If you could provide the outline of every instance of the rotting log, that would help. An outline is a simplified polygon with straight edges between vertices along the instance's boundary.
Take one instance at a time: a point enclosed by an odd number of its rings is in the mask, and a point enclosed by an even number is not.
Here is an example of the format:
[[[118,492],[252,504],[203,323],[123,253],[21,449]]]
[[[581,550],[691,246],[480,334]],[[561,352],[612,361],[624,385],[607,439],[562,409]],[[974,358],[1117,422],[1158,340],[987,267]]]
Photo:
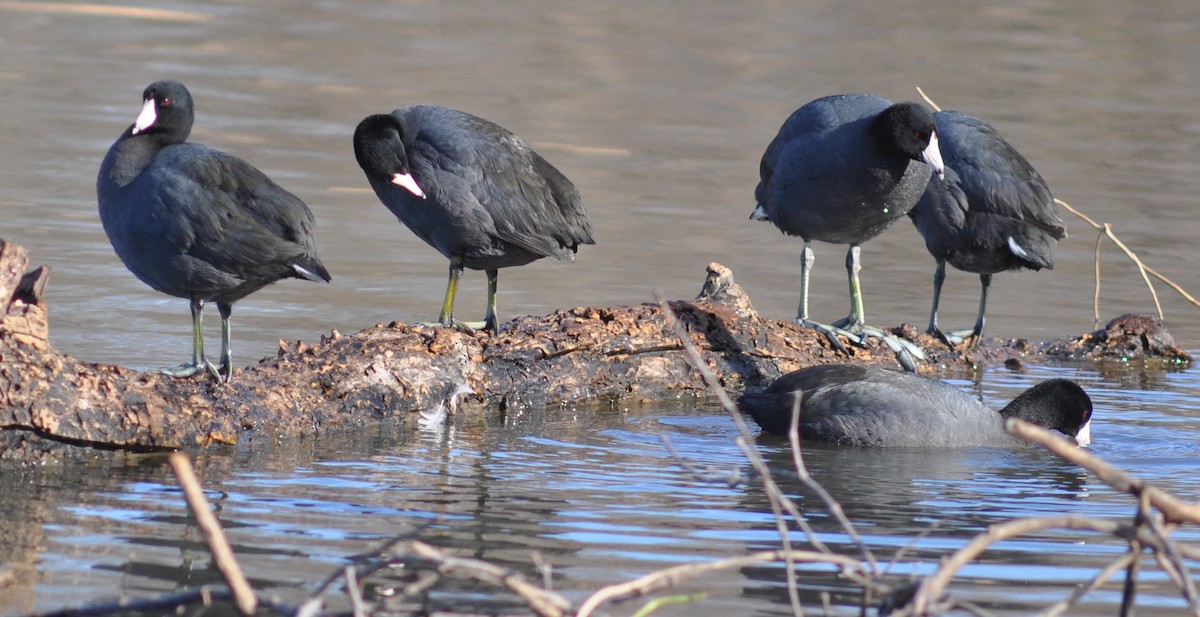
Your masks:
[[[281,343],[278,355],[236,372],[232,384],[221,385],[203,376],[183,380],[121,367],[83,362],[54,350],[48,343],[48,316],[43,293],[50,270],[43,266],[27,273],[28,259],[23,247],[0,241],[0,458],[32,461],[83,446],[109,449],[160,450],[234,443],[245,430],[295,434],[429,409],[450,399],[460,411],[633,398],[645,400],[706,391],[657,304],[562,310],[542,317],[522,317],[502,325],[501,332],[468,334],[451,329],[390,323],[375,325],[347,337],[334,332],[314,343]],[[816,363],[847,362],[896,365],[892,352],[876,340],[863,347],[848,345],[850,357],[836,351],[825,337],[792,322],[760,318],[728,268],[713,263],[697,299],[669,303],[710,366],[730,391],[761,387],[790,370]],[[906,323],[892,331],[925,349],[924,371],[966,371],[982,366],[1051,360],[1154,359],[1165,364],[1190,364],[1190,357],[1176,346],[1161,322],[1142,316],[1121,316],[1100,331],[1047,343],[989,340],[970,351],[953,351]],[[470,391],[455,402],[453,394],[464,386]]]

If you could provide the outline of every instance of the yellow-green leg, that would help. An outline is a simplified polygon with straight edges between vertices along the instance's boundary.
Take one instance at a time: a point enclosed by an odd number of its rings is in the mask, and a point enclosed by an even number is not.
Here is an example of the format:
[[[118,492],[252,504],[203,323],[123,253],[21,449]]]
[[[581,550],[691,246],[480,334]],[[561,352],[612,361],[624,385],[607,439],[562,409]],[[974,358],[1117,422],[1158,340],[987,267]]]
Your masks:
[[[916,358],[925,359],[924,353],[919,346],[865,323],[865,312],[859,279],[861,247],[852,244],[847,253],[846,264],[851,302],[851,308],[848,316],[829,325],[820,323],[807,319],[807,272],[811,267],[813,259],[807,241],[802,259],[802,295],[799,322],[820,332],[838,349],[848,355],[848,351],[839,339],[838,335],[846,336],[852,343],[862,346],[867,338],[879,338],[892,349],[902,367],[909,371],[916,372]]]
[[[463,322],[453,317],[455,300],[459,283],[464,269],[462,257],[454,256],[450,261],[448,283],[442,307],[437,324],[426,324],[454,328],[471,334],[476,330],[489,327],[489,321],[475,322]],[[488,314],[494,322],[495,270],[488,270],[489,282]]]
[[[190,306],[193,328],[193,353],[191,362],[172,367],[159,369],[160,373],[171,376],[184,378],[192,376],[199,372],[207,371],[220,379],[220,374],[215,366],[208,362],[205,357],[202,330],[202,318],[204,303],[203,299],[191,298]]]

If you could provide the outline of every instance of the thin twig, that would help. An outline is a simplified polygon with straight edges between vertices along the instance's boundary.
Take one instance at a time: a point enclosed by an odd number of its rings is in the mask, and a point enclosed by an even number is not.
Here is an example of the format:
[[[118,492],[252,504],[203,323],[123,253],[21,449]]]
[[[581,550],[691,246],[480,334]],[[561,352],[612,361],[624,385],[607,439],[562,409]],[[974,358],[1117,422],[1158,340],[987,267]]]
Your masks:
[[[801,455],[802,449],[799,433],[799,421],[801,412],[800,403],[801,397],[798,392],[793,395],[792,416],[788,434],[793,456],[793,463],[801,481],[823,501],[849,538],[854,542],[864,556],[873,575],[878,576],[879,571],[876,559],[851,522],[838,502],[826,491],[824,487],[814,480],[808,471]]]
[[[1180,286],[1154,269],[1135,259],[1135,263],[1141,264],[1145,271],[1169,286],[1193,305],[1200,307],[1200,302]],[[1109,235],[1110,229],[1106,230],[1107,224],[1101,225],[1083,213],[1077,210],[1064,201],[1056,198],[1055,203],[1083,220],[1103,235]],[[1132,254],[1123,244],[1116,240],[1115,236],[1111,236],[1128,254]],[[1099,237],[1097,243],[1097,253],[1099,244]]]
[[[1006,430],[1016,436],[1044,447],[1060,458],[1089,470],[1110,487],[1137,497],[1144,492],[1152,505],[1162,511],[1168,521],[1200,523],[1200,504],[1187,503],[1127,473],[1092,455],[1075,445],[1045,429],[1021,420],[1013,418],[1006,421]]]
[[[817,550],[833,555],[831,550],[822,542],[793,501],[786,496],[774,480],[770,471],[758,450],[752,446],[753,435],[745,419],[692,343],[687,332],[671,307],[659,293],[655,295],[664,318],[680,340],[681,347],[693,368],[699,372],[710,392],[718,400],[734,422],[739,434],[735,442],[759,475],[766,491],[786,548],[789,543],[786,524],[782,519],[780,510],[786,510]],[[866,588],[885,588],[876,578],[877,569],[873,556],[860,540],[858,547],[865,552],[864,557],[871,565],[870,569],[864,570],[861,563],[855,562],[856,567],[843,570],[842,576]],[[793,611],[798,616],[803,613],[797,586],[789,583],[788,589]],[[825,501],[830,510],[836,513],[841,512],[840,505],[821,489],[818,493]],[[852,539],[858,537],[851,523],[843,515],[838,519]]]
[[[787,523],[781,514],[786,509],[796,523],[806,534],[817,550],[832,554],[819,538],[795,505],[778,486],[757,448],[753,447],[753,435],[749,426],[736,406],[691,342],[690,337],[668,302],[658,293],[656,297],[661,312],[669,327],[674,331],[689,362],[700,374],[707,387],[733,421],[738,431],[735,442],[758,475],[768,497],[777,529],[785,549],[790,548]],[[803,615],[798,588],[794,583],[794,570],[788,567],[789,583],[787,587],[793,613],[798,617]]]
[[[922,581],[909,607],[912,615],[926,615],[931,603],[940,598],[944,590],[960,569],[975,559],[994,544],[1013,537],[1056,528],[1093,531],[1123,537],[1128,526],[1111,520],[1090,518],[1073,515],[1025,518],[992,525],[983,533],[978,535],[943,562],[935,573]]]
[[[187,455],[181,452],[174,452],[169,457],[169,463],[183,491],[187,505],[195,517],[209,547],[210,551],[218,569],[222,574],[234,595],[236,607],[241,614],[247,616],[253,615],[257,608],[258,600],[242,571],[224,534],[222,528],[205,496]]]
[[[1133,615],[1137,593],[1137,586],[1141,564],[1141,557],[1144,547],[1136,537],[1129,540],[1128,553],[1131,558],[1127,567],[1122,589],[1122,597],[1118,615],[1122,617],[1129,617]],[[1144,492],[1139,500],[1139,506],[1134,519],[1134,527],[1139,531],[1143,531],[1149,508]]]
[[[745,480],[740,469],[736,467],[731,467],[727,470],[715,470],[712,466],[704,467],[687,462],[675,448],[666,434],[659,434],[660,441],[671,457],[683,470],[690,474],[698,481],[706,483],[722,484],[730,488],[734,488],[743,484]]]
[[[451,555],[421,541],[412,541],[409,545],[406,554],[396,558],[414,557],[430,561],[436,565],[439,572],[461,574],[474,579],[505,587],[518,595],[541,617],[565,617],[570,607],[570,602],[558,594],[544,590],[531,583],[521,574],[511,569],[498,566],[476,559]]]
[[[533,551],[530,556],[532,562],[537,570],[542,576],[543,587],[548,591],[553,591],[553,564],[546,560],[540,551]]]
[[[916,89],[920,95],[934,110],[938,112],[942,111],[942,109],[925,93],[921,87],[917,86]]]
[[[1153,276],[1166,284],[1195,306],[1200,307],[1200,301],[1187,292],[1180,286],[1168,278],[1144,264],[1138,256],[1121,241],[1117,238],[1109,223],[1101,224],[1077,210],[1061,199],[1055,198],[1055,203],[1082,219],[1104,236],[1109,237],[1130,259],[1138,268],[1150,291],[1155,303],[1160,320],[1164,317],[1156,292],[1147,275]],[[1096,271],[1097,275],[1096,292],[1096,308],[1097,322],[1099,313],[1098,305],[1099,291],[1099,245],[1100,241],[1098,237],[1096,249]]]
[[[368,612],[361,593],[355,566],[351,565],[344,566],[344,577],[347,594],[351,602],[354,617],[366,617]]]
[[[842,569],[855,568],[858,563],[856,559],[839,555],[812,551],[790,550],[785,549],[752,553],[747,555],[714,561],[686,564],[656,571],[634,580],[602,588],[591,595],[581,606],[575,617],[589,617],[602,605],[613,600],[644,596],[658,590],[671,587],[682,581],[710,572],[741,568],[758,563],[782,561],[786,559],[807,563],[825,563]]]
[[[1100,311],[1099,306],[1100,300],[1101,278],[1100,262],[1101,248],[1104,235],[1102,232],[1097,235],[1094,248],[1094,278],[1095,282],[1094,287],[1093,305],[1094,313],[1094,326],[1099,328],[1100,320]]]
[[[914,549],[918,543],[926,539],[934,531],[940,526],[940,521],[933,521],[930,525],[916,536],[910,538],[908,542],[888,560],[888,564],[881,574],[885,576],[890,573],[892,566],[900,562],[906,557],[908,552]]]
[[[1168,527],[1174,528],[1174,525],[1166,525],[1156,516],[1151,514],[1145,519],[1152,534],[1162,542],[1163,550],[1156,552],[1155,556],[1159,561],[1162,568],[1169,576],[1188,602],[1193,615],[1200,616],[1200,597],[1198,597],[1197,589],[1187,566],[1179,544],[1172,539]],[[1148,503],[1148,496],[1143,492],[1143,501]]]
[[[1133,261],[1147,286],[1154,302],[1159,319],[1163,319],[1164,315],[1157,293],[1147,273],[1147,269],[1138,256],[1134,253],[1121,241],[1114,235],[1110,224],[1104,223],[1104,233],[1108,237]]]
[[[1113,577],[1117,571],[1127,567],[1130,561],[1138,557],[1130,553],[1125,553],[1105,567],[1086,584],[1078,587],[1072,594],[1038,613],[1036,617],[1057,617],[1074,607],[1076,603],[1089,593],[1097,589]]]

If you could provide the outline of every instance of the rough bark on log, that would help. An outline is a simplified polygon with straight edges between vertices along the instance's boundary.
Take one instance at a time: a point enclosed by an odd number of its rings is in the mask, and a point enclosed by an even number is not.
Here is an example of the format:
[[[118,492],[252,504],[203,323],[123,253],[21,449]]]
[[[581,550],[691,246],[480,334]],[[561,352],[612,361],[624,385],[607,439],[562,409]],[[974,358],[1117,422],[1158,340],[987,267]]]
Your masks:
[[[0,458],[33,460],[78,446],[151,451],[236,442],[245,429],[294,434],[433,408],[464,386],[470,391],[458,404],[463,410],[627,398],[649,399],[706,391],[696,371],[692,369],[658,305],[575,308],[540,317],[522,317],[503,325],[500,332],[468,334],[449,329],[400,324],[377,325],[345,337],[334,332],[315,343],[281,344],[278,355],[236,372],[232,384],[220,385],[203,376],[183,380],[120,367],[82,362],[50,348],[43,292],[49,271],[43,267],[28,273],[25,249],[0,240],[0,413]],[[824,337],[795,323],[761,318],[726,267],[711,263],[702,291],[695,300],[669,303],[708,363],[730,391],[761,387],[790,370],[815,363],[848,362],[896,365],[891,350],[874,340],[865,347],[849,346],[850,358],[835,350]],[[1162,323],[1146,317],[1121,316],[1102,331],[1044,344],[991,340],[968,352],[953,351],[907,324],[892,331],[920,345],[929,356],[922,369],[970,370],[982,365],[1055,359],[1152,358],[1171,363],[1190,363],[1188,355],[1176,347]]]

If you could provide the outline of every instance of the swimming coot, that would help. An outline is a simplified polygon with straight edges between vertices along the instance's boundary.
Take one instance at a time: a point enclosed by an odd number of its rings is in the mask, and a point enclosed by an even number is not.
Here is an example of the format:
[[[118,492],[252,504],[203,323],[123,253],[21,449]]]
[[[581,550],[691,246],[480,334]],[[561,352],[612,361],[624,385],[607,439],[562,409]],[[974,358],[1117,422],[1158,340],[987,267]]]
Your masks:
[[[1048,379],[1026,390],[997,413],[949,383],[919,375],[876,367],[848,365],[817,365],[794,371],[777,379],[765,391],[745,394],[738,399],[739,409],[748,414],[768,433],[786,435],[790,426],[795,391],[801,395],[799,432],[804,439],[859,446],[956,447],[1017,444],[1023,442],[1004,431],[1004,420],[1013,417],[1064,433],[1085,446],[1090,440],[1091,399],[1079,385],[1066,379]]]
[[[233,303],[279,279],[296,278],[328,282],[331,276],[317,256],[314,237],[314,217],[305,203],[267,178],[261,171],[232,155],[187,141],[194,119],[193,101],[185,85],[168,79],[150,84],[143,93],[143,106],[134,124],[123,131],[103,160],[96,183],[101,222],[118,256],[134,275],[159,292],[189,300],[193,323],[193,361],[162,371],[175,376],[189,376],[206,370],[225,382],[232,376],[229,320]],[[204,358],[201,316],[205,302],[215,302],[222,319],[222,348],[219,368]]]
[[[439,321],[444,326],[472,328],[453,318],[455,294],[464,267],[486,271],[488,282],[487,309],[482,327],[495,331],[498,326],[495,301],[498,268],[523,265],[547,256],[571,262],[580,244],[595,244],[585,207],[574,185],[557,169],[514,134],[492,122],[467,113],[437,106],[418,105],[366,117],[356,128],[353,141],[356,158],[380,200],[410,230],[450,260],[449,279]]]
[[[850,286],[851,310],[847,317],[832,324],[847,334],[882,337],[896,351],[907,368],[914,368],[909,354],[921,356],[919,349],[866,324],[858,277],[860,245],[886,230],[914,206],[928,183],[931,172],[943,173],[933,113],[915,103],[893,103],[873,95],[853,94],[822,97],[802,106],[787,119],[764,153],[760,166],[760,181],[755,190],[757,206],[750,218],[770,221],[785,234],[799,236],[805,241],[801,259],[801,296],[797,321],[819,329],[840,346],[829,327],[808,320],[809,275],[813,264],[812,240],[849,245],[846,263]]]
[[[958,333],[947,335],[938,330],[937,315],[946,262],[960,270],[979,274],[982,288],[976,323],[969,336],[972,345],[977,343],[983,332],[988,291],[993,273],[1024,268],[1035,270],[1053,268],[1052,251],[1057,241],[1066,238],[1065,227],[1057,212],[1051,192],[1041,176],[1020,153],[1001,137],[994,127],[980,119],[960,112],[946,111],[935,114],[945,166],[945,177],[931,179],[916,207],[908,214],[925,240],[927,249],[936,260],[933,302],[928,330],[951,345],[959,339]]]

